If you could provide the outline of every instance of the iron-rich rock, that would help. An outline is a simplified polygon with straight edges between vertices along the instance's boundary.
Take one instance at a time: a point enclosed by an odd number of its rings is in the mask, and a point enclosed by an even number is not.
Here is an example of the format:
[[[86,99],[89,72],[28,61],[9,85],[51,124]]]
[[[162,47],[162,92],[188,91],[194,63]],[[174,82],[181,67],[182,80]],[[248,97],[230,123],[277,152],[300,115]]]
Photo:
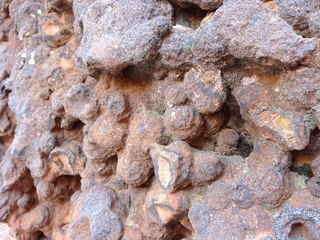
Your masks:
[[[231,239],[319,239],[320,153],[320,44],[319,1],[285,0],[264,1],[254,0],[66,0],[1,0],[0,8],[0,239],[36,240],[41,239],[83,239],[166,240],[179,239],[210,240]]]

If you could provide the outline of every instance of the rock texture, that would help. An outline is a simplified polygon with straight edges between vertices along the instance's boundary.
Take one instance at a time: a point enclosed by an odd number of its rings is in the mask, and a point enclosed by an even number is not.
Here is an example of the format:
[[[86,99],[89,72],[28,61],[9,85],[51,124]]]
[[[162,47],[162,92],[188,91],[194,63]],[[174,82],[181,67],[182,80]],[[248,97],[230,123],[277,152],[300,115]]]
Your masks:
[[[286,0],[263,1],[255,0],[29,0],[1,0],[0,5],[0,239],[39,240],[80,240],[143,240],[221,240],[320,239],[320,1]]]

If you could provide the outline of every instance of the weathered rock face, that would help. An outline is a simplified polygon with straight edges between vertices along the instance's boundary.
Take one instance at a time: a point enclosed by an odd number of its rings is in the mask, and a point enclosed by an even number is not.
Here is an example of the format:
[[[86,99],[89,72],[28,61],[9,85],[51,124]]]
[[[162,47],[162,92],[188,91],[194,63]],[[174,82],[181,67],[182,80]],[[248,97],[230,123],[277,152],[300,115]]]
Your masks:
[[[255,0],[64,0],[1,0],[0,5],[0,239],[36,240],[41,239],[175,240],[180,239],[209,240],[234,239],[320,239],[320,1],[286,0],[263,1]]]

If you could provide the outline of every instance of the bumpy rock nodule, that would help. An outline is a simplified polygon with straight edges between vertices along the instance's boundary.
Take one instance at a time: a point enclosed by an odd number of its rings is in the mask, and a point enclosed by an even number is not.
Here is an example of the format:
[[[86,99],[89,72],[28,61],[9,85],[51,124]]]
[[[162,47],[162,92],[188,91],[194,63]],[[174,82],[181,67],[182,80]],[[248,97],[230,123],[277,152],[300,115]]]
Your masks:
[[[318,1],[201,0],[66,0],[2,0],[0,7],[0,238],[29,240],[44,239],[122,239],[126,240],[157,239],[213,239],[274,239],[319,238],[320,206],[320,48],[320,5]]]

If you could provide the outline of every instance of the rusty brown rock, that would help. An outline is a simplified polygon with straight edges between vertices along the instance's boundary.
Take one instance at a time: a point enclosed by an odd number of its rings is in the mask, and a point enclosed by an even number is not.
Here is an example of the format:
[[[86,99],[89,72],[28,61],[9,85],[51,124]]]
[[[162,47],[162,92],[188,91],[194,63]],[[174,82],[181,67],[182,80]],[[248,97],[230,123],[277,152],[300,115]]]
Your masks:
[[[58,14],[54,13],[53,13],[42,16],[41,17],[39,23],[40,26],[39,29],[43,41],[47,43],[49,46],[54,47],[59,47],[65,45],[71,37],[71,33],[63,26],[63,22],[61,22],[62,16]]]
[[[254,148],[252,153],[250,154],[249,159],[250,163],[255,164],[261,163],[273,166],[278,167],[281,169],[287,169],[291,164],[291,154],[287,151],[283,150],[278,144],[272,141],[257,140],[254,145]]]
[[[310,166],[314,175],[318,177],[320,177],[320,158],[318,157],[316,157],[312,162]]]
[[[319,87],[320,81],[319,74],[319,70],[317,69],[304,68],[302,67],[295,71],[291,71],[286,74],[281,78],[277,91],[279,91],[282,97],[291,102],[294,101],[294,106],[306,109],[310,109],[318,103],[317,95],[317,90]]]
[[[225,129],[218,133],[217,142],[218,147],[220,152],[229,152],[233,150],[237,149],[239,139],[239,135],[238,134],[235,130],[231,129]]]
[[[285,207],[275,219],[274,227],[275,231],[275,235],[276,239],[283,239],[288,238],[291,229],[294,224],[300,223],[307,227],[312,237],[316,239],[320,237],[320,233],[318,228],[320,216],[319,211],[311,207],[306,206],[300,207],[289,206]]]
[[[278,9],[280,15],[282,19],[283,19],[292,26],[294,30],[298,32],[301,35],[305,37],[313,37],[312,31],[310,28],[310,22],[311,15],[319,11],[320,7],[319,3],[316,1],[310,1],[306,2],[299,0],[291,1],[289,2],[285,0],[276,0],[275,3]]]
[[[57,147],[51,151],[48,158],[50,162],[50,169],[47,178],[51,181],[62,175],[75,175],[79,174],[84,170],[86,159],[78,142],[71,142],[65,143],[58,147]]]
[[[131,65],[139,65],[147,63],[155,58],[161,44],[161,38],[169,31],[172,14],[171,4],[165,2],[143,1],[138,1],[139,7],[135,7],[135,1],[116,1],[106,2],[100,1],[88,6],[82,15],[76,15],[76,22],[83,25],[83,35],[82,40],[77,52],[76,64],[81,68],[104,68],[111,72],[115,73]],[[75,8],[82,5],[82,1],[74,1]],[[131,28],[126,24],[126,20],[132,23]],[[100,9],[105,9],[101,13]]]
[[[93,89],[83,84],[76,84],[71,87],[65,97],[64,102],[64,108],[67,114],[71,116],[76,119],[80,119],[81,121],[86,123],[91,121],[97,117],[98,107],[99,109],[99,104],[98,99],[95,98]]]
[[[285,64],[293,65],[305,57],[307,53],[315,49],[315,42],[311,39],[305,39],[295,33],[292,28],[277,16],[268,13],[266,9],[260,1],[254,0],[246,1],[226,1],[216,12],[212,17],[201,25],[196,31],[193,46],[193,50],[196,58],[204,65],[208,63],[216,62],[226,56],[231,55],[237,58],[248,58],[253,61],[268,65],[270,61],[263,61],[269,59],[279,61]],[[279,35],[269,34],[280,31]]]
[[[188,98],[188,93],[183,84],[178,84],[170,86],[166,89],[165,96],[166,104],[171,108],[175,106],[181,105],[185,104]]]
[[[309,133],[304,124],[303,116],[295,116],[287,113],[276,108],[262,106],[262,107],[257,109],[253,120],[257,126],[265,130],[275,136],[276,139],[281,142],[289,149],[301,149],[307,145],[309,137]]]
[[[311,35],[319,38],[320,34],[319,14],[320,10],[317,11],[312,13],[311,13],[309,21],[309,26],[311,34]]]
[[[112,205],[116,200],[116,196],[112,190],[97,186],[89,192],[81,193],[76,200],[75,205],[76,205],[75,210],[72,215],[71,226],[71,230],[70,235],[72,239],[76,238],[89,239],[93,238],[96,239],[111,239],[117,240],[121,238],[122,232],[122,225],[119,218],[118,214],[112,210]]]
[[[203,135],[206,137],[211,137],[218,132],[226,123],[225,114],[224,116],[223,112],[216,112],[218,113],[208,114],[203,116],[204,122],[204,128]]]
[[[243,117],[248,118],[269,138],[277,142],[280,142],[286,149],[303,149],[308,144],[310,133],[310,129],[307,128],[305,121],[304,114],[308,113],[305,111],[300,111],[292,109],[290,105],[285,109],[277,108],[277,99],[272,98],[272,92],[258,84],[252,84],[236,87],[234,93],[236,98],[239,103],[243,116]]]
[[[102,147],[95,143],[91,143],[86,136],[83,141],[83,150],[88,160],[100,162],[105,160],[109,158],[110,156],[110,154]]]
[[[164,123],[165,121],[165,126],[168,133],[173,139],[178,140],[189,140],[197,137],[201,134],[202,130],[203,121],[201,116],[194,108],[187,106],[178,106],[170,109],[166,111],[165,118]]]
[[[107,95],[104,101],[106,109],[108,115],[113,117],[116,116],[118,121],[124,120],[129,117],[130,113],[129,108],[129,103],[128,98],[124,93],[120,92],[114,92]]]
[[[151,159],[149,155],[145,153],[141,152],[136,152],[135,148],[125,148],[122,152],[118,154],[118,158],[117,173],[125,182],[132,185],[137,186],[141,185],[147,181],[153,172],[153,167]]]
[[[176,141],[167,146],[155,146],[151,148],[150,153],[155,169],[155,173],[162,189],[167,192],[173,192],[180,188],[183,188],[191,184],[196,185],[204,184],[216,178],[223,170],[223,166],[218,157],[213,152],[198,151],[190,147],[187,143],[180,141]]]
[[[147,196],[145,206],[151,214],[156,220],[160,225],[165,225],[174,220],[178,218],[184,213],[186,212],[189,207],[189,201],[186,195],[181,192],[171,193],[163,193],[165,192],[160,193],[157,191],[150,191]]]
[[[24,38],[29,38],[34,34],[38,33],[38,23],[39,11],[42,7],[40,3],[36,2],[26,2],[18,0],[14,1],[12,1],[12,2],[9,6],[10,17],[14,19],[14,20],[17,25],[18,36],[21,41]],[[29,19],[26,22],[25,19]]]
[[[153,172],[153,166],[152,161],[149,155],[149,150],[151,146],[150,142],[162,142],[164,128],[163,124],[158,117],[153,116],[143,111],[142,112],[133,117],[130,125],[129,126],[129,132],[125,148],[118,153],[117,173],[126,183],[131,184],[137,186],[141,185],[147,181]],[[152,130],[151,132],[147,131],[151,128]]]
[[[257,175],[252,171],[248,172],[246,177],[244,178],[244,182],[248,184],[248,189],[257,204],[264,204],[272,206],[281,205],[291,194],[293,190],[292,187],[292,183],[288,180],[290,180],[290,176],[286,172],[282,172],[275,168],[271,168],[269,169],[264,167],[256,168],[259,169],[259,175]]]
[[[88,138],[90,142],[95,143],[105,149],[109,156],[114,154],[121,149],[124,145],[125,140],[128,133],[127,124],[123,123],[117,122],[115,118],[108,115],[102,115],[96,120],[90,128]]]
[[[316,0],[276,0],[272,1],[240,0],[182,0],[1,0],[0,5],[0,222],[0,239],[36,240],[41,239],[89,239],[164,240],[182,239],[207,240],[236,239],[319,239],[320,115],[319,69],[320,65],[319,4]]]
[[[197,111],[204,114],[214,113],[221,109],[222,106],[225,101],[226,97],[226,93],[219,70],[211,70],[203,72],[197,72],[192,70],[186,74],[185,78],[185,82],[189,95],[189,97]]]
[[[28,214],[24,215],[22,221],[26,223],[27,223],[24,227],[23,225],[23,230],[30,231],[31,230],[37,229],[45,225],[50,219],[50,210],[48,206],[42,205],[38,205],[35,209],[31,210]],[[26,220],[28,219],[29,221]]]
[[[312,178],[311,178],[309,183],[308,186],[310,190],[310,191],[314,196],[319,197],[320,197],[320,178],[318,177],[314,177]]]

